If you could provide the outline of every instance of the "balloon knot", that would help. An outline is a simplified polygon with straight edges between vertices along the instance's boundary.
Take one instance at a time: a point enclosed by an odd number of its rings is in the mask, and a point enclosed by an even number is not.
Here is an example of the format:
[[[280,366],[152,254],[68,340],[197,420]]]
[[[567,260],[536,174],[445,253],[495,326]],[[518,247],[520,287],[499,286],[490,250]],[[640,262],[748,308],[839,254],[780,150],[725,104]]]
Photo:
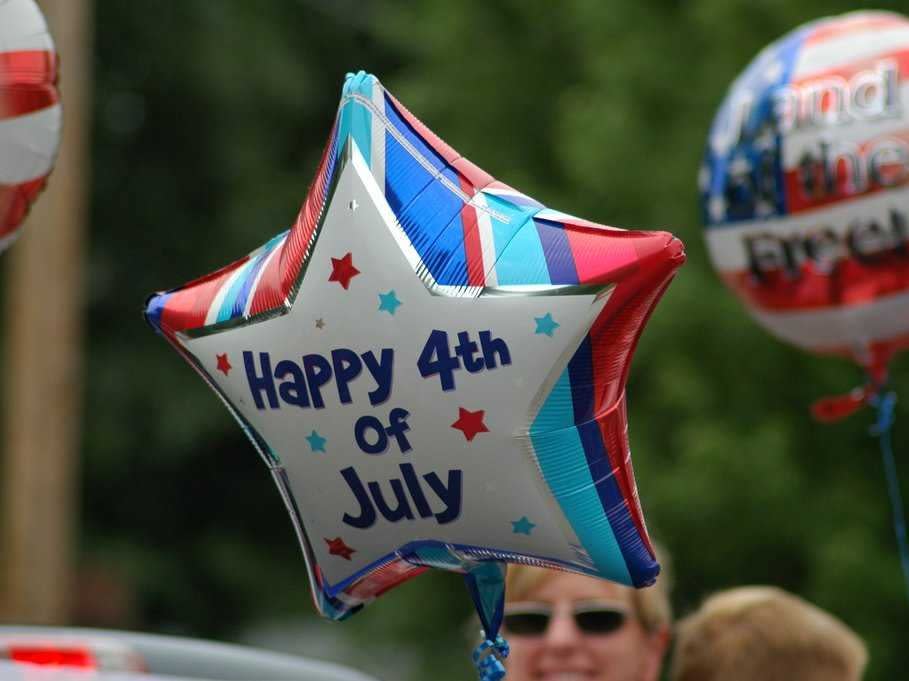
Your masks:
[[[896,396],[891,393],[884,394],[887,381],[886,368],[868,368],[866,383],[843,395],[822,398],[811,404],[811,411],[814,419],[825,424],[839,421],[851,415],[866,405],[871,406],[878,409],[879,422],[872,430],[874,434],[878,434],[880,426],[887,430],[892,423],[892,414]]]
[[[480,681],[500,681],[505,677],[506,671],[502,661],[509,655],[510,649],[506,640],[501,636],[497,636],[495,640],[485,639],[473,650],[473,660],[479,674]]]
[[[870,429],[872,435],[879,436],[889,431],[893,424],[894,420],[895,406],[897,399],[896,393],[892,391],[874,393],[868,399],[868,403],[877,410],[877,421]]]

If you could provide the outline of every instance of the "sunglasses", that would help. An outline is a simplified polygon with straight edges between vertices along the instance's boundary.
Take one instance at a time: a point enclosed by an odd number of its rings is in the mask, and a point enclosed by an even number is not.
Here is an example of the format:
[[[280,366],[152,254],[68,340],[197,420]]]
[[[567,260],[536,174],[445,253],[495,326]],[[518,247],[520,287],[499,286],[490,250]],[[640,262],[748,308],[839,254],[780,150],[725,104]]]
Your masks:
[[[506,630],[512,634],[522,636],[541,636],[546,632],[553,615],[553,606],[543,603],[518,603],[505,606],[503,623]],[[628,611],[616,605],[603,605],[578,603],[570,610],[577,627],[585,634],[600,635],[615,632],[623,626],[629,615]]]

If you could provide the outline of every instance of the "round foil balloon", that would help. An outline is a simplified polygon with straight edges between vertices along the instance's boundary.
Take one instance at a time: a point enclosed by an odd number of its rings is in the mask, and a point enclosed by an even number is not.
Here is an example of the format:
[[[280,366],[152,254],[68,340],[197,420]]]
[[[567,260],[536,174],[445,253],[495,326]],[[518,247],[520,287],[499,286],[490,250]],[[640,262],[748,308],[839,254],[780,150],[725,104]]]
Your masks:
[[[237,418],[273,473],[294,522],[309,567],[312,592],[321,613],[337,620],[429,566],[464,573],[492,647],[502,614],[504,560],[559,567],[638,586],[651,584],[658,572],[637,495],[628,446],[624,387],[631,355],[647,317],[684,258],[682,244],[668,233],[627,231],[603,226],[550,209],[495,179],[451,149],[368,74],[349,75],[321,164],[294,226],[248,256],[209,275],[149,299],[146,318],[205,379]]]
[[[57,57],[45,21],[34,0],[2,0],[0,4],[0,252],[18,236],[18,229],[30,206],[44,186],[54,161],[60,137],[62,115],[57,88]]]
[[[849,356],[870,370],[879,372],[893,353],[909,345],[909,89],[909,22],[903,16],[881,12],[857,12],[804,25],[764,49],[731,87],[712,124],[700,181],[706,236],[713,263],[727,285],[740,297],[756,320],[776,336],[808,350]]]

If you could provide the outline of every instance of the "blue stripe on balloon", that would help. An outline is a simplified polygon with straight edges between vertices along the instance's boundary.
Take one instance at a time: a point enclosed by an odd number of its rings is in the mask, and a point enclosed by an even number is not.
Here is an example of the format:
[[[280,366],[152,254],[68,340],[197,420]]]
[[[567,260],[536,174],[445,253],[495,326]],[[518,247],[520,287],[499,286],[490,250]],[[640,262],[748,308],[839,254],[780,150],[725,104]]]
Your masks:
[[[643,542],[621,490],[616,479],[614,470],[607,454],[598,422],[593,420],[577,426],[592,478],[603,509],[622,554],[634,586],[640,586],[651,583],[658,573],[659,569]]]
[[[400,114],[390,98],[386,97],[385,115],[395,128],[409,143],[416,151],[421,156],[434,167],[436,171],[440,171],[447,166],[447,162],[413,130]],[[388,135],[389,139],[393,136]]]
[[[437,282],[444,285],[459,286],[464,286],[468,285],[467,261],[464,243],[464,229],[462,213],[460,209],[446,228],[446,233],[450,250],[448,257],[434,275]]]
[[[467,272],[463,241],[463,231],[459,217],[464,204],[460,197],[436,177],[415,196],[398,215],[398,220],[419,255],[424,265],[438,283],[464,286],[467,282]]]
[[[239,272],[232,282],[227,292],[222,300],[218,313],[216,321],[218,323],[226,321],[237,315],[235,303],[249,276],[251,270],[255,264],[257,259],[253,258],[242,265]]]
[[[350,605],[331,595],[324,589],[324,588],[320,588],[317,593],[318,605],[319,612],[325,617],[333,621],[341,621],[352,615],[362,607],[362,605]]]
[[[428,185],[434,181],[434,176],[421,164],[391,135],[386,135],[385,165],[386,169],[386,198],[395,215],[399,216],[409,205]]]
[[[337,144],[339,138],[338,131],[339,121],[337,121],[335,127],[333,141],[330,146],[327,157],[325,161],[325,181],[323,184],[323,190],[320,203],[324,206],[331,188],[339,156]]]
[[[341,153],[344,145],[349,136],[350,130],[351,108],[354,104],[349,100],[342,100],[342,105],[338,116],[337,131],[333,145],[333,154],[337,156]]]
[[[433,540],[418,540],[406,544],[365,566],[333,585],[324,580],[324,573],[317,596],[321,611],[332,619],[343,619],[362,607],[353,601],[337,598],[359,580],[403,561],[412,565],[424,565],[463,573],[472,568],[472,563],[486,561],[525,563],[545,567],[568,569],[594,576],[608,576],[613,579],[619,579],[610,573],[589,565],[526,552],[516,553],[512,551],[488,547]],[[637,587],[653,582],[636,582]],[[651,572],[655,576],[658,571],[657,565]],[[611,532],[607,526],[605,532]]]
[[[552,284],[578,284],[579,280],[573,256],[564,225],[560,223],[543,220],[536,218],[534,219],[549,271],[549,276]]]
[[[592,347],[589,335],[582,342],[570,361],[567,371],[570,377],[575,422],[592,481],[601,505],[601,510],[607,519],[622,554],[633,583],[639,585],[651,583],[659,569],[642,539],[620,488],[601,433],[599,425],[595,418],[595,404]]]
[[[444,209],[440,210],[434,221],[438,223],[445,222],[429,252],[423,256],[424,260],[438,283],[443,285],[460,286],[467,285],[468,281],[466,254],[464,242],[464,231],[462,219],[462,212],[465,204],[461,195],[453,192],[451,187],[459,187],[460,178],[452,168],[445,168],[441,174],[447,181],[450,198],[445,200]]]
[[[791,81],[799,53],[803,47],[805,41],[811,32],[807,26],[797,32],[780,47],[780,55],[783,65],[783,69],[777,87],[781,88]],[[775,179],[778,188],[776,206],[776,213],[780,215],[786,215],[789,211],[783,164],[783,144],[781,136],[778,132],[775,136],[776,154],[774,169]],[[767,115],[775,117],[775,112],[771,110]]]
[[[576,427],[550,429],[552,424],[560,424],[569,421],[575,423],[578,410],[574,405],[572,382],[567,368],[556,383],[531,426],[530,435],[535,454],[544,478],[551,491],[600,576],[631,585],[632,579],[608,518],[604,514],[603,504],[595,483],[581,436]]]
[[[588,334],[582,341],[569,362],[567,370],[571,380],[571,391],[574,407],[574,423],[583,423],[594,418],[593,362],[591,341]]]
[[[168,301],[171,296],[171,291],[165,293],[157,294],[150,296],[146,303],[146,308],[145,317],[148,322],[157,332],[161,333],[161,319]]]
[[[476,561],[522,562],[544,566],[564,568],[596,576],[598,571],[586,564],[525,552],[518,553],[497,548],[431,540],[417,540],[406,544],[361,568],[334,584],[329,584],[323,577],[322,591],[333,599],[365,576],[373,574],[401,559],[410,565],[436,567],[462,573],[472,567],[472,563]]]
[[[748,110],[748,118],[742,124],[743,139],[732,140],[727,148],[718,154],[708,140],[705,162],[710,169],[710,186],[701,196],[702,219],[707,230],[716,230],[738,226],[741,222],[755,219],[754,201],[731,201],[724,207],[722,219],[715,220],[708,211],[710,197],[725,197],[730,172],[729,167],[735,157],[744,155],[756,166],[762,153],[754,147],[753,140],[763,124],[775,125],[775,100],[771,94],[790,82],[800,52],[806,39],[816,30],[818,21],[794,31],[766,48],[733,83],[711,126],[709,138],[722,137],[736,126],[737,108],[741,106],[741,95],[746,94],[755,99]],[[774,155],[775,211],[777,215],[787,215],[788,209],[782,162],[782,140],[778,132],[773,136],[776,151]],[[768,73],[775,77],[768,81]]]
[[[241,316],[246,307],[250,293],[258,275],[271,252],[282,242],[286,236],[286,232],[278,235],[269,240],[260,250],[251,265],[248,272],[243,275],[242,285],[236,296],[231,312],[231,318]]]

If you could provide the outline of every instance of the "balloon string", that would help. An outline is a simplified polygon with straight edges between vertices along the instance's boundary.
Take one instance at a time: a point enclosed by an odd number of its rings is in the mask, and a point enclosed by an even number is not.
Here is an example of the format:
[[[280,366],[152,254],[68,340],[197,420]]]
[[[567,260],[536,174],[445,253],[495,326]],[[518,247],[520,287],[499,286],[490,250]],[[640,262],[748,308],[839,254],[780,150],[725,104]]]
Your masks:
[[[909,542],[907,536],[905,517],[896,464],[892,446],[891,433],[894,420],[894,409],[897,395],[893,392],[880,392],[870,397],[869,402],[877,411],[877,422],[871,429],[872,435],[878,437],[883,460],[893,517],[893,523],[898,545],[903,575],[906,584],[907,596],[909,598]]]
[[[506,673],[504,665],[501,660],[507,657],[510,651],[507,641],[500,634],[494,641],[486,639],[473,650],[473,660],[479,674],[480,681],[500,681],[504,678]]]

